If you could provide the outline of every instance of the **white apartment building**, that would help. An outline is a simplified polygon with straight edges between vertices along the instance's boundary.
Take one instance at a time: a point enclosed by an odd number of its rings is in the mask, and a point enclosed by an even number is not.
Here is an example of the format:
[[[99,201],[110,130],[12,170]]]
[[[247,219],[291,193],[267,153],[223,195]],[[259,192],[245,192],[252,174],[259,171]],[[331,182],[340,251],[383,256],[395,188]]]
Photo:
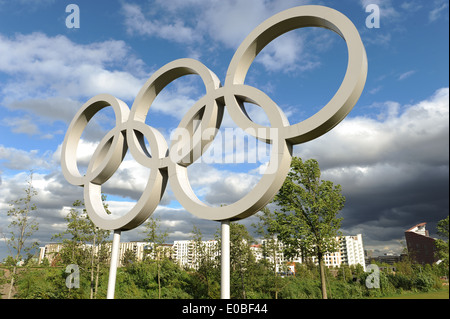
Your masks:
[[[339,251],[323,256],[326,267],[340,267],[341,264],[352,265],[361,264],[365,271],[365,262],[362,235],[359,234],[355,236],[347,236],[335,237],[339,242]],[[301,254],[293,260],[288,260],[284,257],[283,250],[283,244],[275,239],[274,242],[270,240],[262,240],[260,245],[251,245],[250,248],[256,260],[266,259],[275,265],[277,272],[285,272],[291,263],[302,263],[302,259]],[[173,245],[169,244],[165,244],[157,249],[171,259],[184,268],[190,268],[197,269],[198,265],[197,250],[195,241],[191,240],[182,240],[178,241],[174,241]],[[155,259],[155,253],[152,242],[126,242],[120,243],[119,254],[119,266],[121,266],[125,252],[131,250],[138,261],[143,260],[146,254]],[[46,257],[51,264],[56,255],[61,251],[62,244],[49,244],[40,248],[39,263]],[[218,246],[218,242],[213,239],[208,241],[202,241],[202,246],[200,247],[207,256],[212,259],[220,255],[220,250]],[[318,262],[316,257],[312,257],[312,261],[317,264]],[[276,252],[276,256],[274,261],[273,252],[274,247]],[[111,243],[106,245],[111,250]]]
[[[288,263],[302,263],[301,255],[292,260],[287,260],[284,256],[283,249],[284,247],[282,243],[274,239],[269,240],[263,239],[260,244],[251,246],[251,250],[257,262],[258,260],[265,259],[275,265],[275,269],[277,273],[282,272],[286,272],[290,267],[287,266]],[[275,254],[275,260],[273,259]],[[289,269],[292,271],[294,269]]]
[[[119,266],[122,266],[122,262],[125,252],[128,250],[132,251],[136,257],[137,260],[142,260],[144,256],[144,252],[153,244],[146,242],[121,242],[119,248]],[[49,261],[50,265],[51,265],[55,258],[61,251],[64,245],[60,243],[52,243],[40,248],[38,263],[42,263],[45,258]],[[104,244],[108,250],[111,251],[111,243]],[[84,245],[87,250],[93,245]],[[97,253],[98,247],[96,247],[95,253]]]
[[[327,267],[340,267],[342,263],[350,266],[359,264],[365,269],[365,263],[363,243],[361,234],[354,236],[341,236],[336,238],[339,242],[339,248],[337,252],[326,254],[324,257],[324,262]],[[289,262],[302,263],[301,254],[293,260],[288,260],[284,257],[283,250],[283,244],[275,239],[276,255],[275,265],[277,273],[285,271],[286,266]],[[267,240],[262,240],[261,245],[252,245],[251,249],[257,261],[261,259],[265,258],[274,264],[273,256],[273,252],[267,252],[265,257],[264,253],[270,246],[273,250],[273,246]],[[316,257],[312,257],[312,262],[318,265],[318,261]]]
[[[365,264],[365,260],[363,243],[361,234],[357,234],[356,236],[342,236],[340,239],[340,253],[341,263],[346,264],[350,266],[359,264],[363,266],[365,272],[366,269]]]
[[[137,242],[126,242],[120,243],[119,252],[119,264],[121,267],[123,260],[126,251],[132,251],[137,260],[143,260],[144,258],[144,253],[148,251],[149,250],[151,250],[152,244],[147,242],[139,242],[135,241]],[[108,248],[111,249],[111,245],[108,245]]]
[[[182,240],[178,241],[174,241],[172,252],[172,256],[173,260],[177,262],[181,267],[185,267],[197,269],[198,267],[198,262],[196,249],[203,249],[205,254],[209,255],[210,258],[213,258],[219,255],[218,246],[217,248],[218,242],[214,240],[202,241],[202,246],[197,248],[195,247],[196,245],[195,241],[191,240]]]

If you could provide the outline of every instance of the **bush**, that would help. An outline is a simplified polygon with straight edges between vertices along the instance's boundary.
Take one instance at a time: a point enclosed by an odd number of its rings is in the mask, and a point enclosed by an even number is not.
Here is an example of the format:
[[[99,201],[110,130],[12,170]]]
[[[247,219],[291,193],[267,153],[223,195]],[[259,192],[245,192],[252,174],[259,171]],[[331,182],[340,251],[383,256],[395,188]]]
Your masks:
[[[336,280],[331,280],[328,291],[328,295],[330,299],[357,299],[363,297],[363,290],[362,286],[357,283],[351,282],[347,282]]]
[[[434,276],[431,274],[423,272],[424,273],[419,273],[414,280],[413,283],[414,288],[418,289],[418,290],[426,292],[431,290],[435,284]]]
[[[89,298],[90,288],[90,283],[87,277],[81,273],[80,278],[80,288],[76,288],[70,289],[66,287],[66,279],[68,275],[63,268],[55,268],[27,269],[23,268],[18,274],[16,283],[17,295],[14,297],[21,299],[85,299]]]
[[[282,291],[280,292],[279,297],[281,299],[321,299],[322,295],[320,285],[320,281],[318,280],[306,279],[294,277],[290,281]]]
[[[391,274],[387,276],[389,277],[388,278],[391,283],[396,289],[407,290],[411,290],[413,286],[413,280],[408,276],[401,274]]]

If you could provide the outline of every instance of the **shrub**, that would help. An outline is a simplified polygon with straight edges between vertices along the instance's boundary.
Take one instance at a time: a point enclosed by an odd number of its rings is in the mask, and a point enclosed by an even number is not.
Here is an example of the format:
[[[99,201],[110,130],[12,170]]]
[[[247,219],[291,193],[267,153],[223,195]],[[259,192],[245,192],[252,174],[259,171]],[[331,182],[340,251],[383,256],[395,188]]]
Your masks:
[[[418,290],[426,292],[432,289],[435,283],[435,281],[432,274],[427,273],[423,272],[424,273],[419,273],[416,277],[413,282],[414,288],[418,289]]]
[[[411,290],[413,286],[413,280],[408,276],[401,274],[391,274],[387,276],[389,277],[388,278],[391,283],[396,289],[407,290]]]

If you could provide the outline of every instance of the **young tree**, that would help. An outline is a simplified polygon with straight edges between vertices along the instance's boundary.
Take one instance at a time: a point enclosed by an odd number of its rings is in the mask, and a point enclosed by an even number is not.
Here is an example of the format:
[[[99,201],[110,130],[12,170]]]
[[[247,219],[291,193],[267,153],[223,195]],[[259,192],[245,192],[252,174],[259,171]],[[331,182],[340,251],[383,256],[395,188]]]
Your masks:
[[[8,294],[8,298],[10,300],[14,284],[14,281],[17,269],[16,264],[24,257],[23,255],[25,252],[28,256],[32,250],[38,247],[38,242],[28,243],[28,242],[32,235],[39,229],[38,224],[33,215],[37,208],[35,204],[32,203],[33,197],[37,195],[37,191],[33,188],[33,173],[30,172],[27,182],[27,186],[24,190],[25,192],[25,196],[16,200],[11,201],[9,205],[10,209],[7,211],[7,215],[11,221],[10,225],[7,227],[11,229],[9,233],[9,238],[6,238],[6,243],[11,257],[14,264],[11,277],[10,288]]]
[[[323,299],[327,299],[324,263],[323,258],[325,254],[333,252],[339,247],[335,237],[340,235],[340,227],[342,219],[337,216],[344,206],[345,198],[341,193],[341,185],[335,185],[330,181],[322,181],[318,162],[313,159],[303,162],[301,158],[293,157],[290,171],[282,187],[274,199],[281,211],[275,211],[279,237],[286,247],[285,252],[286,257],[296,257],[301,250],[306,255],[317,257],[319,263],[322,294]]]
[[[154,259],[155,259],[157,266],[158,295],[158,298],[161,299],[161,254],[164,259],[165,253],[163,246],[168,236],[167,232],[161,231],[160,226],[160,219],[152,216],[148,220],[144,225],[144,230],[143,232],[145,236],[144,241],[151,243],[152,253]]]
[[[122,259],[122,265],[127,266],[128,266],[136,262],[137,261],[137,257],[135,252],[133,250],[129,249],[127,249],[124,253]]]
[[[277,269],[278,259],[282,251],[280,248],[279,242],[277,236],[276,215],[268,207],[264,207],[256,216],[259,218],[259,222],[251,225],[256,229],[256,233],[261,236],[264,240],[262,247],[264,260],[266,260],[268,264],[272,264],[273,281],[272,285],[274,291],[275,299],[278,299],[278,293],[282,288],[281,282],[281,278],[277,274]]]
[[[239,292],[239,285],[241,289],[241,294],[240,298],[247,299],[247,294],[245,282],[245,275],[250,273],[252,267],[255,263],[255,260],[250,248],[250,244],[254,241],[244,225],[236,223],[230,223],[230,264],[232,272],[232,280],[234,276],[235,289]]]
[[[97,291],[101,260],[104,260],[104,247],[110,235],[110,231],[99,229],[92,221],[89,217],[82,201],[76,200],[65,219],[67,223],[67,227],[66,231],[52,236],[52,239],[60,239],[63,243],[63,248],[60,253],[63,263],[67,264],[75,264],[82,268],[90,269],[90,298],[94,300]],[[106,195],[102,195],[103,204],[107,213],[110,213],[106,201]]]
[[[437,255],[440,260],[442,260],[442,263],[447,271],[447,275],[448,277],[449,257],[449,216],[448,216],[444,219],[439,221],[437,225],[437,231],[440,237],[444,238],[442,239],[437,239],[436,241]]]
[[[203,279],[206,285],[206,296],[211,299],[211,284],[212,278],[217,270],[217,262],[214,257],[217,255],[218,245],[212,247],[208,247],[203,241],[202,234],[200,230],[195,225],[192,232],[193,234],[192,238],[193,244],[193,260],[197,267],[197,272]]]

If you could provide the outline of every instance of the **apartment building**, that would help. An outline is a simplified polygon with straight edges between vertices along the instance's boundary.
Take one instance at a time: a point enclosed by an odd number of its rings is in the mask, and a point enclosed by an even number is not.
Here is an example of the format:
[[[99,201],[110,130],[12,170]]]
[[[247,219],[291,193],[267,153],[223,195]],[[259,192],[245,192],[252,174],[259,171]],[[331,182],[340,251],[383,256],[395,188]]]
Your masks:
[[[340,267],[341,264],[352,265],[360,264],[365,269],[365,260],[362,236],[363,235],[359,234],[355,236],[344,236],[336,237],[336,240],[339,241],[339,248],[336,252],[327,254],[324,257],[324,264],[328,267]],[[262,240],[261,244],[251,246],[252,251],[257,261],[264,258],[275,265],[277,272],[284,272],[286,267],[290,263],[302,263],[302,257],[300,252],[294,260],[289,260],[283,256],[283,245],[281,242],[277,242],[275,238],[271,240]],[[315,257],[310,257],[311,261],[317,265],[319,260]],[[274,255],[276,256],[274,261]]]
[[[149,249],[153,244],[146,242],[124,242],[120,243],[119,252],[119,266],[123,266],[123,259],[126,251],[132,251],[137,260],[143,260],[145,253],[149,254]],[[46,258],[49,262],[52,266],[56,260],[58,255],[62,250],[64,244],[58,243],[53,243],[43,246],[45,247],[40,247],[38,262],[40,265]],[[105,244],[107,251],[111,252],[111,243]],[[82,246],[86,249],[91,249],[92,245],[87,244]],[[99,253],[98,252],[99,247],[95,247],[95,253]],[[111,253],[107,253],[108,257]]]
[[[153,243],[143,242],[126,242],[120,243],[119,254],[119,266],[123,266],[123,260],[126,252],[131,251],[138,262],[148,256],[154,260],[156,257],[155,253],[164,254],[165,258],[171,259],[183,268],[190,268],[197,269],[199,264],[198,256],[202,255],[212,259],[220,256],[220,250],[218,246],[218,242],[214,240],[202,241],[200,246],[195,241],[189,240],[180,240],[170,244],[160,245],[155,251]],[[337,252],[331,253],[324,256],[324,262],[327,267],[338,267],[342,264],[351,265],[355,265],[359,264],[365,269],[365,262],[362,235],[360,234],[354,236],[347,236],[335,237],[339,242],[339,248]],[[292,263],[303,263],[301,254],[292,260],[288,260],[283,253],[283,244],[275,239],[270,240],[262,240],[260,244],[249,246],[257,262],[258,260],[265,259],[274,264],[277,272],[287,272],[290,264],[290,269],[293,270]],[[62,248],[62,244],[50,244],[40,247],[39,264],[47,257],[51,265]],[[311,257],[312,262],[318,264],[317,257]],[[106,247],[110,251],[111,245],[109,242]],[[92,246],[86,245],[86,249]]]
[[[57,256],[60,252],[64,245],[56,243],[51,243],[53,244],[48,244],[43,247],[40,247],[39,255],[38,259],[38,263],[41,264],[45,258],[48,260],[50,265],[53,265],[54,261],[55,261]]]
[[[363,243],[362,236],[360,233],[355,236],[345,236],[339,237],[340,246],[339,253],[340,256],[335,256],[341,259],[340,263],[345,264],[350,266],[359,264],[363,266],[364,270],[366,270],[365,265],[365,259]]]
[[[207,256],[212,259],[219,256],[218,242],[214,240],[204,241],[201,242],[201,245],[192,240],[181,240],[179,241],[174,241],[172,252],[173,260],[178,263],[181,267],[188,268],[192,268],[197,269],[199,265],[198,257],[201,253]]]
[[[153,252],[152,249],[153,245],[151,243],[145,242],[140,242],[137,241],[133,242],[126,242],[120,243],[119,252],[119,265],[123,264],[125,254],[127,251],[131,251],[136,259],[137,260],[143,260],[145,255],[149,255]],[[111,246],[109,243],[107,247],[110,251]]]
[[[276,239],[271,239],[267,240],[265,239],[261,241],[261,244],[253,245],[252,244],[250,248],[257,262],[258,260],[265,259],[275,266],[275,271],[278,273],[282,272],[293,271],[288,267],[288,263],[302,263],[301,255],[292,260],[287,260],[284,256],[283,249],[284,245]]]

